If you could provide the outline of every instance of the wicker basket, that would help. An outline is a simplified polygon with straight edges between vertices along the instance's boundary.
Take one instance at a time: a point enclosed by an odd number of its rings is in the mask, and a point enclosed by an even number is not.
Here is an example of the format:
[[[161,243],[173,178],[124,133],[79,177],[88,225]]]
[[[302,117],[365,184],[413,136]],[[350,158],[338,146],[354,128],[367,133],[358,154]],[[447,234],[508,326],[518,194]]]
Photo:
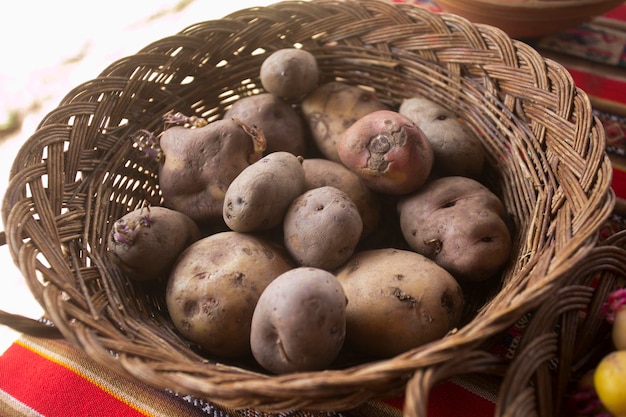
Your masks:
[[[433,13],[413,5],[373,0],[322,0],[310,2],[281,2],[267,7],[242,10],[219,20],[198,23],[172,36],[155,41],[137,53],[113,63],[97,78],[75,88],[45,118],[17,155],[2,212],[8,245],[32,292],[58,331],[97,362],[158,388],[168,388],[234,408],[253,408],[272,411],[293,409],[346,410],[377,398],[406,394],[406,415],[424,417],[429,390],[436,383],[466,372],[499,374],[504,377],[497,413],[557,415],[572,370],[586,354],[585,341],[598,331],[598,315],[588,314],[581,325],[581,310],[598,311],[602,294],[592,290],[589,283],[602,274],[601,288],[612,288],[626,256],[612,245],[598,245],[598,230],[614,208],[614,196],[610,189],[611,165],[604,151],[604,132],[585,94],[576,87],[565,69],[493,27],[473,24],[455,15]],[[324,81],[338,79],[370,89],[392,107],[410,95],[427,95],[460,114],[481,136],[490,161],[484,180],[501,196],[516,226],[514,254],[496,294],[487,300],[469,323],[445,338],[387,360],[319,372],[272,376],[235,364],[223,364],[199,355],[171,328],[161,293],[131,285],[107,259],[104,243],[115,218],[143,204],[160,204],[156,164],[142,159],[129,137],[139,129],[162,129],[162,116],[171,109],[217,120],[235,98],[259,93],[258,67],[268,52],[299,43],[317,56]],[[509,357],[496,356],[492,349],[513,324],[532,316],[517,350]],[[2,313],[0,320],[18,329],[40,333],[36,322]]]
[[[501,28],[510,36],[514,38],[534,38],[573,28],[622,4],[624,0],[483,0],[437,0],[437,4],[447,12],[454,13],[464,17],[475,23],[489,24]]]

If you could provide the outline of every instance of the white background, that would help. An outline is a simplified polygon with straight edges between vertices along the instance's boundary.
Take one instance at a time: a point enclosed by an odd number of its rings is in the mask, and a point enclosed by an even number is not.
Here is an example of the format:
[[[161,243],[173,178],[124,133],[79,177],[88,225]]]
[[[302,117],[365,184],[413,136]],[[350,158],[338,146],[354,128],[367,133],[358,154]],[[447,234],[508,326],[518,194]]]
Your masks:
[[[87,2],[83,0],[58,0],[52,1],[20,0],[2,3],[3,22],[0,28],[3,56],[0,66],[0,124],[7,123],[10,114],[18,112],[25,114],[22,129],[7,140],[0,141],[0,198],[4,196],[8,181],[10,165],[22,143],[35,129],[40,120],[57,105],[64,95],[74,87],[97,76],[101,70],[117,59],[133,54],[153,41],[173,34],[196,22],[220,18],[233,11],[254,6],[263,6],[275,3],[275,0],[231,0],[227,1],[199,0],[184,1],[170,0],[110,0],[102,4]],[[42,309],[32,297],[10,256],[7,246],[0,248],[0,310],[36,318],[42,314]],[[0,355],[19,335],[6,327],[0,325]]]

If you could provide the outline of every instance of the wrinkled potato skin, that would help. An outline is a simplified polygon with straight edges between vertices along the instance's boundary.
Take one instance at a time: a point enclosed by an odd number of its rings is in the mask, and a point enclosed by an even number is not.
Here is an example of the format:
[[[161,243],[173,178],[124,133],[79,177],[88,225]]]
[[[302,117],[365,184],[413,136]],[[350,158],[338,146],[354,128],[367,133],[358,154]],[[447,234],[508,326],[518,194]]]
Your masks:
[[[305,154],[307,150],[304,120],[290,104],[273,94],[267,92],[252,96],[244,97],[234,102],[232,106],[224,115],[224,119],[235,117],[250,125],[254,125],[262,130],[267,142],[265,154],[280,151],[290,152],[297,156]]]
[[[387,105],[380,101],[371,93],[367,92],[360,88],[339,82],[333,81],[324,84],[315,89],[301,101],[301,111],[310,129],[313,141],[319,150],[325,158],[336,162],[340,162],[337,150],[337,142],[339,137],[346,129],[360,118],[365,115],[378,110],[388,109]]]
[[[274,374],[325,370],[336,359],[344,344],[346,321],[345,312],[347,300],[342,287],[335,276],[326,271],[314,268],[301,267],[285,272],[270,283],[261,296],[253,314],[250,342],[253,355],[259,364]]]
[[[224,199],[223,216],[226,225],[236,232],[249,232],[267,230],[276,226],[280,225],[289,206],[294,199],[304,192],[305,184],[305,175],[301,159],[288,152],[281,151],[272,153],[244,169],[232,182],[229,186]]]
[[[434,180],[412,195],[407,196],[398,202],[401,228],[405,239],[412,249],[430,258],[447,270],[460,281],[469,282],[485,281],[495,276],[508,261],[511,251],[511,233],[507,226],[505,209],[500,199],[486,187],[477,181],[466,177],[452,176]]]
[[[201,128],[187,128],[180,126],[169,127],[161,136],[160,145],[164,155],[159,171],[159,183],[162,193],[164,206],[184,213],[200,224],[208,224],[222,220],[222,211],[225,192],[233,179],[245,168],[261,156],[256,157],[254,142],[249,134],[233,119],[215,121]]]
[[[388,110],[381,110],[363,116],[344,131],[337,143],[337,150],[341,162],[360,177],[368,187],[378,192],[390,195],[403,195],[414,191],[423,185],[430,175],[434,161],[433,149],[425,135],[411,120],[396,112]]]
[[[364,251],[355,254],[336,274],[348,299],[346,314],[346,346],[360,353],[375,358],[389,358],[443,337],[459,324],[464,304],[463,293],[457,281],[446,271],[427,258],[415,252],[396,249],[384,248]]]
[[[190,246],[181,254],[170,275],[166,291],[166,302],[171,319],[182,336],[199,345],[210,355],[226,358],[238,358],[250,355],[250,330],[254,308],[262,292],[272,280],[294,266],[282,249],[252,235],[228,231],[215,234],[199,240]]]
[[[433,148],[435,161],[433,169],[436,176],[464,176],[472,178],[479,178],[482,172],[485,158],[482,144],[477,136],[452,112],[431,100],[421,97],[413,97],[403,101],[398,112],[413,121],[424,133],[429,140]]]
[[[123,273],[129,278],[136,281],[151,281],[166,278],[178,256],[188,246],[200,238],[200,232],[196,223],[190,218],[182,213],[162,207],[156,206],[137,209],[126,214],[116,221],[107,241],[107,253],[110,260],[120,268]],[[133,236],[121,235],[123,227],[129,228],[137,227],[136,232]]]
[[[361,237],[363,227],[361,218],[354,203],[345,192],[330,186],[325,186],[309,190],[294,200],[287,211],[283,223],[284,244],[287,250],[299,265],[314,267],[330,271],[342,265],[353,253]]]
[[[313,90],[317,85],[319,80],[319,71],[316,59],[311,53],[305,50],[293,48],[285,48],[271,53],[263,62],[260,69],[260,79],[263,86],[266,91],[284,99],[288,99],[297,98],[306,94]]]
[[[305,190],[327,186],[332,186],[345,192],[356,205],[362,220],[363,226],[362,237],[369,236],[376,228],[379,224],[381,213],[381,204],[377,195],[365,185],[358,175],[351,171],[342,164],[329,160],[321,158],[310,158],[304,160],[302,164],[305,172]]]

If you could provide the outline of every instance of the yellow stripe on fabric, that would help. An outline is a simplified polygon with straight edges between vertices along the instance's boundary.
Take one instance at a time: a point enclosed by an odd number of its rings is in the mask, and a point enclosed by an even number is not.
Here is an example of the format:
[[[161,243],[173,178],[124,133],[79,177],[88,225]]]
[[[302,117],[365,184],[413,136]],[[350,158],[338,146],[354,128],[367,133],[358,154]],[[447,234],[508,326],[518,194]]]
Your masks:
[[[44,416],[25,404],[21,402],[0,388],[0,404],[1,406],[0,411],[2,411],[2,417],[44,417]]]
[[[133,409],[150,417],[170,417],[174,415],[183,415],[193,416],[192,409],[177,401],[166,393],[125,377],[93,361],[82,352],[76,349],[65,341],[42,339],[24,335],[16,343],[69,370],[84,378],[105,392]]]

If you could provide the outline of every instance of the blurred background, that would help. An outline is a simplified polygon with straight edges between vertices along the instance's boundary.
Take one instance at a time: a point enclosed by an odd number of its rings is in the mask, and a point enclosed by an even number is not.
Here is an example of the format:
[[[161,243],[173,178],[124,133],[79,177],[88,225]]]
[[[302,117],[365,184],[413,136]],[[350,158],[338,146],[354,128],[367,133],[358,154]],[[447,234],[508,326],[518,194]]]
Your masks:
[[[135,53],[153,41],[173,34],[196,22],[221,18],[227,14],[243,8],[273,4],[274,0],[231,0],[224,2],[193,0],[154,0],[146,1],[110,0],[101,5],[77,0],[57,0],[53,2],[44,2],[37,0],[22,0],[3,4],[3,23],[0,27],[0,37],[3,41],[3,58],[0,67],[0,198],[4,197],[9,178],[11,164],[22,143],[29,137],[46,114],[55,108],[64,95],[76,86],[97,76],[103,69],[116,60]],[[42,314],[42,309],[31,295],[19,271],[14,265],[6,245],[0,248],[0,310],[36,318]],[[8,328],[0,325],[0,355],[19,335]]]

